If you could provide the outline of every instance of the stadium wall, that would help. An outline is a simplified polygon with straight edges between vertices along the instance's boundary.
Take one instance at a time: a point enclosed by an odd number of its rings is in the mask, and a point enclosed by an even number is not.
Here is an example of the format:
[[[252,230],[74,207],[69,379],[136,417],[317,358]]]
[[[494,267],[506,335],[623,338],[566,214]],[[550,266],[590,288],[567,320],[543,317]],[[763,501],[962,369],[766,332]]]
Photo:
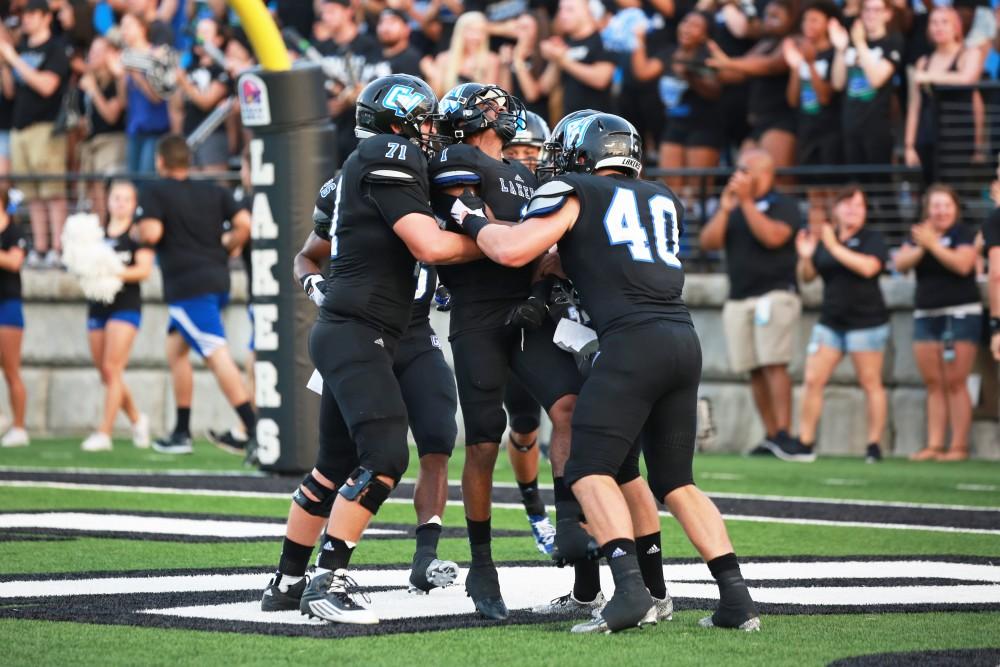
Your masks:
[[[74,279],[70,275],[24,270],[25,327],[23,376],[28,390],[28,428],[33,435],[84,435],[94,427],[102,400],[102,387],[90,360],[85,328],[86,308]],[[741,451],[763,437],[745,378],[728,371],[720,312],[728,289],[724,275],[689,275],[685,293],[702,340],[704,355],[703,396],[710,398],[717,432],[714,445],[722,451]],[[886,276],[882,286],[892,313],[893,333],[886,359],[884,376],[889,394],[890,414],[884,445],[895,454],[904,455],[923,447],[925,430],[924,391],[911,354],[913,280]],[[167,319],[158,273],[143,285],[144,300],[143,321],[126,378],[141,409],[149,415],[155,431],[169,427],[174,409],[163,347]],[[863,454],[865,445],[864,395],[855,382],[850,362],[843,362],[826,392],[826,407],[820,428],[820,454]],[[982,349],[977,374],[981,379],[982,397],[973,429],[973,455],[1000,460],[1000,443],[997,436],[997,368]],[[192,426],[196,432],[235,425],[230,410],[204,365],[196,359],[195,392]],[[225,318],[229,342],[240,364],[245,360],[250,331],[246,308],[245,273],[233,272],[233,300]],[[798,352],[791,369],[797,382],[801,381],[805,349],[811,327],[817,319],[821,286],[813,283],[804,292],[804,313],[800,322]],[[447,315],[431,311],[435,328],[445,339],[447,331]],[[8,414],[6,386],[0,383],[0,412]],[[118,423],[125,433],[124,418]]]

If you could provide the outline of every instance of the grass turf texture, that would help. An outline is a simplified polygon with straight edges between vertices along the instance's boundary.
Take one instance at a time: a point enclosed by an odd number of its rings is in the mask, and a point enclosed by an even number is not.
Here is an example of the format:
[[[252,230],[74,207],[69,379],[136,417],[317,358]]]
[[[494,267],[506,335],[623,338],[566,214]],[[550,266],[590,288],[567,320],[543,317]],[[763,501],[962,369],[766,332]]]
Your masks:
[[[704,630],[695,625],[702,611],[676,613],[674,620],[652,628],[610,636],[570,636],[567,623],[507,627],[334,640],[305,638],[290,638],[30,621],[0,620],[0,636],[17,638],[4,648],[5,665],[71,664],[76,665],[168,665],[185,664],[268,665],[281,664],[436,665],[593,665],[674,664],[697,665],[822,665],[838,658],[875,653],[962,647],[975,648],[995,647],[999,642],[1000,614],[949,613],[765,617],[765,632],[753,634]]]
[[[790,464],[768,457],[746,457],[730,454],[704,454],[695,457],[695,480],[707,492],[786,495],[836,499],[849,499],[958,504],[1000,508],[1000,461],[972,461],[957,463],[915,463],[900,459],[889,459],[878,465],[866,465],[860,458],[822,457],[812,464]],[[171,456],[133,448],[126,441],[117,442],[113,452],[90,454],[80,452],[78,440],[35,440],[29,448],[0,450],[0,467],[140,470],[149,472],[191,470],[226,472],[248,471],[237,457],[219,450],[206,442],[196,442],[193,456]],[[515,480],[506,454],[501,453],[495,476],[496,481],[511,483]],[[449,478],[460,480],[464,456],[463,448],[457,447],[450,463]],[[539,479],[543,485],[552,483],[548,462],[542,461]],[[417,460],[416,451],[411,450],[411,462]]]
[[[376,665],[409,663],[438,664],[661,664],[668,658],[672,664],[821,665],[838,658],[883,652],[1000,646],[1000,613],[940,613],[765,616],[763,633],[752,635],[697,629],[700,612],[683,612],[658,628],[609,637],[572,637],[566,623],[517,626],[334,640],[0,619],[5,665],[258,664],[309,664],[342,661]],[[707,491],[1000,506],[1000,493],[961,491],[959,483],[996,487],[1000,464],[988,462],[942,465],[890,461],[874,467],[853,459],[822,459],[810,466],[728,455],[707,455],[696,458],[696,479]],[[274,567],[281,542],[197,543],[87,537],[67,541],[0,542],[0,580],[28,573],[204,568]],[[728,526],[740,556],[822,556],[965,555],[1000,557],[1000,536],[870,528],[853,528],[730,521]],[[289,500],[0,487],[0,510],[91,510],[181,512],[283,518]],[[199,442],[194,456],[172,458],[120,444],[109,454],[85,455],[75,440],[34,442],[29,449],[0,451],[0,466],[166,470],[242,471],[239,459]],[[408,564],[414,545],[408,540],[369,540],[358,550],[356,564]],[[543,560],[526,536],[499,538],[494,545],[497,560]],[[696,556],[675,521],[664,519],[664,557],[692,558]],[[414,510],[407,504],[387,504],[375,522],[411,524]],[[494,527],[527,531],[522,511],[496,510]],[[441,556],[467,562],[469,549],[463,539],[449,538],[441,542]],[[460,508],[449,507],[444,523],[455,527],[464,525]],[[513,480],[505,455],[501,456],[497,480]],[[459,449],[452,463],[451,478],[457,480],[463,454]]]

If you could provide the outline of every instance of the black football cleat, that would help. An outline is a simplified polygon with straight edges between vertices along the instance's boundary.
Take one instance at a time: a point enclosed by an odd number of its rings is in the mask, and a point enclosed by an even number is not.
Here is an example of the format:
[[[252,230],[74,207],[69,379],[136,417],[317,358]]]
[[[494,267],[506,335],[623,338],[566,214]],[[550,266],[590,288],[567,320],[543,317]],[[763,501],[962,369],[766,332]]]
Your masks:
[[[282,575],[278,572],[270,581],[262,596],[261,603],[261,610],[266,612],[277,611],[298,610],[303,593],[308,583],[308,577],[304,576],[297,582],[286,587],[281,586]]]
[[[495,565],[491,562],[478,564],[474,563],[470,566],[465,583],[467,594],[473,601],[479,614],[485,618],[492,620],[507,620],[509,612],[502,598],[499,585],[498,575]]]
[[[171,435],[159,438],[153,441],[152,446],[153,451],[164,454],[177,455],[184,455],[193,453],[192,440],[189,434],[172,433]]]
[[[558,567],[562,567],[586,560],[595,560],[600,558],[600,551],[596,542],[581,526],[576,515],[557,519],[556,534],[551,557]]]
[[[640,582],[633,585],[617,588],[614,595],[600,611],[595,611],[591,621],[574,626],[570,631],[577,634],[599,632],[610,633],[647,625],[655,625],[658,620],[658,611],[655,599],[651,596],[646,588]]]
[[[245,456],[249,442],[249,438],[240,437],[231,430],[223,431],[217,431],[210,429],[207,432],[207,439],[218,448],[229,453],[236,455]]]
[[[371,610],[358,603],[353,596],[357,590],[357,586],[353,579],[347,576],[347,571],[342,568],[332,572],[328,571],[317,575],[311,579],[303,592],[299,608],[303,615],[336,623],[353,624],[377,624],[380,620]],[[368,601],[362,592],[360,597]]]
[[[737,629],[749,632],[759,631],[761,625],[759,615],[743,578],[739,576],[720,580],[720,603],[713,615],[700,619],[699,626],[707,628]]]
[[[444,588],[453,584],[458,577],[459,569],[458,565],[451,561],[440,560],[433,554],[419,554],[414,556],[409,579],[409,593],[426,594],[435,588]]]

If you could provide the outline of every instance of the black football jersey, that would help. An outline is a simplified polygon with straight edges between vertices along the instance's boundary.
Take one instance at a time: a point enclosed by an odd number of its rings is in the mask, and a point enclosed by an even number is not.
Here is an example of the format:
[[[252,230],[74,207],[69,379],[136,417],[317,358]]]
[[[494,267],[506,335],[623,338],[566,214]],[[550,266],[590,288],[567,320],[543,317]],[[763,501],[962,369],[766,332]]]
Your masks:
[[[690,316],[682,298],[684,273],[677,255],[682,227],[683,207],[675,195],[664,184],[621,176],[599,176],[584,174],[566,174],[548,182],[537,190],[525,214],[525,219],[547,215],[561,208],[568,196],[576,194],[580,203],[580,213],[575,224],[558,243],[562,266],[580,293],[583,305],[599,334],[604,334],[617,328],[649,319],[662,318],[690,322]]]
[[[537,179],[531,171],[518,162],[493,159],[475,147],[465,144],[455,144],[441,151],[429,164],[434,211],[450,231],[460,231],[452,220],[450,212],[452,198],[443,195],[443,189],[455,186],[474,186],[499,221],[518,222],[537,185]],[[525,300],[530,294],[532,271],[530,266],[515,268],[503,267],[487,259],[467,263],[439,267],[440,280],[451,290],[453,307],[451,314],[451,335],[472,330],[483,330],[503,325],[512,305]]]
[[[328,320],[355,319],[399,338],[410,320],[420,267],[404,243],[391,228],[403,216],[415,212],[433,216],[428,197],[426,160],[419,148],[403,137],[392,135],[379,135],[362,141],[345,163],[340,175],[325,184],[320,192],[313,218],[317,235],[331,240],[331,258],[325,302],[319,317]]]

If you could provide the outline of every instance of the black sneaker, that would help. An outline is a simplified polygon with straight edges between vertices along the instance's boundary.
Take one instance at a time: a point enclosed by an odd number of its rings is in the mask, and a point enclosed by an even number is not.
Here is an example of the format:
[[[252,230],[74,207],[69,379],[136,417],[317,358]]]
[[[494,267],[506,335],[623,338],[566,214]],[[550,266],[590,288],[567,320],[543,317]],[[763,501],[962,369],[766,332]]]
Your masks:
[[[298,610],[303,593],[308,583],[308,576],[304,576],[297,582],[288,586],[283,591],[281,585],[282,573],[276,573],[269,583],[262,596],[261,603],[261,610],[267,612],[275,611]]]
[[[207,431],[207,437],[210,442],[222,450],[232,454],[245,456],[250,439],[238,437],[232,430],[222,431],[216,431],[211,429]]]
[[[327,571],[314,576],[306,586],[301,598],[299,608],[303,615],[336,623],[355,624],[376,624],[380,621],[373,612],[360,604],[352,596],[358,592],[366,602],[371,602],[364,594],[359,592],[356,582],[348,576],[345,568],[334,571]]]
[[[473,563],[468,572],[465,584],[467,593],[474,603],[477,610],[481,616],[491,620],[507,620],[509,613],[501,594],[499,585],[498,574],[495,566],[492,562],[484,563]]]
[[[171,435],[159,438],[153,441],[152,446],[153,451],[164,454],[179,455],[190,454],[193,452],[192,441],[189,434],[184,434],[172,433]]]
[[[872,464],[881,462],[883,457],[879,444],[868,444],[864,462]]]
[[[744,456],[773,456],[770,446],[777,446],[776,441],[766,437],[764,439],[749,449],[744,451]]]
[[[434,588],[444,588],[453,585],[458,576],[459,569],[457,564],[451,561],[440,560],[433,554],[419,554],[414,556],[409,579],[409,593],[426,594]]]
[[[611,633],[631,628],[657,624],[658,616],[656,603],[640,580],[636,585],[617,588],[613,596],[599,612],[595,612],[591,621],[574,626],[570,631],[577,634],[598,632]]]
[[[802,444],[798,438],[794,438],[787,436],[780,436],[772,440],[765,440],[762,444],[769,449],[772,454],[781,460],[793,462],[812,462],[816,460],[816,455],[812,447],[808,447]]]

